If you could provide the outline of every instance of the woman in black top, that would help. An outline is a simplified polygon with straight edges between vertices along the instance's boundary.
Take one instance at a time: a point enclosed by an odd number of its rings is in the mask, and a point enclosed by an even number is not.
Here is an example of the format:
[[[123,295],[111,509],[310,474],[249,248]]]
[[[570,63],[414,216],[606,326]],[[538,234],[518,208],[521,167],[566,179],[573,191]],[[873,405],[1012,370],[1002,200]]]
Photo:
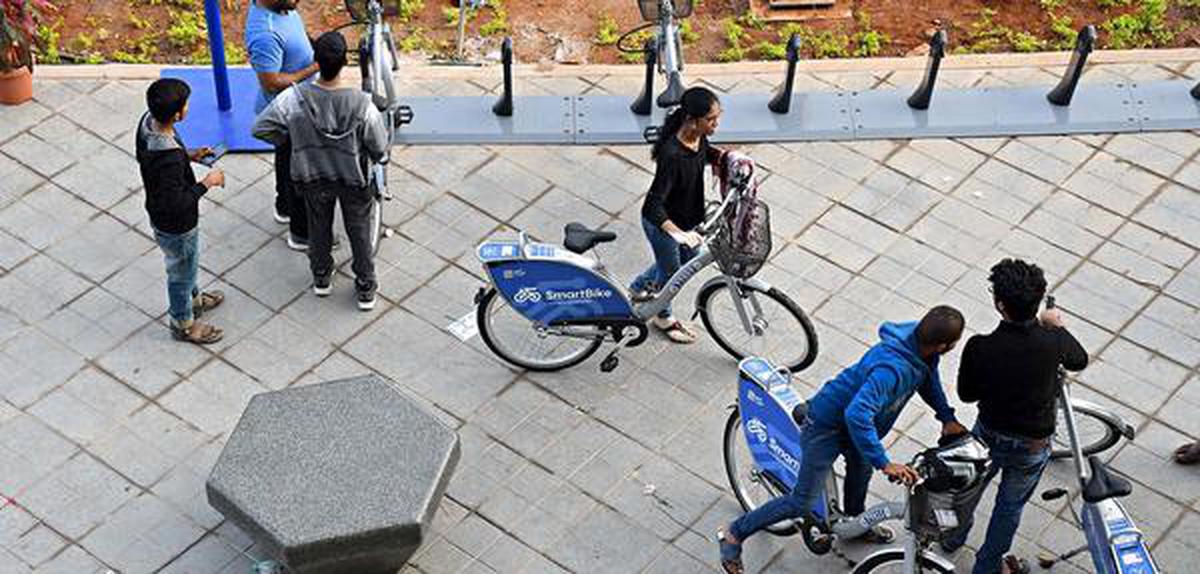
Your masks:
[[[694,87],[684,91],[680,106],[669,114],[651,151],[651,157],[656,163],[655,176],[642,207],[642,223],[656,261],[631,284],[631,299],[637,302],[650,300],[680,267],[694,256],[702,238],[693,229],[703,221],[705,209],[704,190],[704,169],[707,164],[715,164],[721,156],[721,151],[709,145],[708,137],[715,132],[721,112],[718,96],[704,87]],[[669,307],[651,321],[672,340],[679,343],[690,343],[696,340],[696,332],[674,317]]]

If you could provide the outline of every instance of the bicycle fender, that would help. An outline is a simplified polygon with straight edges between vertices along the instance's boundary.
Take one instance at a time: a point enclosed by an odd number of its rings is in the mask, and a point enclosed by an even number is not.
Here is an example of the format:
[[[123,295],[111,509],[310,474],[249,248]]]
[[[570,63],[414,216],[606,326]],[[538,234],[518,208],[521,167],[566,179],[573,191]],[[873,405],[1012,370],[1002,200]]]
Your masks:
[[[735,280],[738,284],[750,287],[765,292],[769,291],[774,288],[771,284],[756,277],[752,277],[748,279],[739,279]],[[711,278],[702,285],[697,291],[697,296],[696,303],[698,308],[700,294],[704,292],[715,285],[723,285],[728,281],[725,275],[720,275]]]
[[[1132,440],[1135,435],[1135,428],[1131,425],[1123,420],[1120,416],[1108,409],[1097,404],[1081,399],[1071,398],[1072,406],[1081,410],[1088,411],[1100,418],[1128,439]]]

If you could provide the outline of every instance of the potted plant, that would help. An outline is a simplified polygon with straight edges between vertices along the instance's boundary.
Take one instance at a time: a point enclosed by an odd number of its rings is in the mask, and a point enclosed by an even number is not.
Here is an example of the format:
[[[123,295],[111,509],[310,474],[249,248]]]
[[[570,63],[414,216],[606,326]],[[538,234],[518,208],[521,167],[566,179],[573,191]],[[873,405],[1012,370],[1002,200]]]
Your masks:
[[[0,0],[0,103],[11,105],[20,104],[32,98],[33,48],[37,31],[38,22],[43,12],[55,9],[47,0]]]

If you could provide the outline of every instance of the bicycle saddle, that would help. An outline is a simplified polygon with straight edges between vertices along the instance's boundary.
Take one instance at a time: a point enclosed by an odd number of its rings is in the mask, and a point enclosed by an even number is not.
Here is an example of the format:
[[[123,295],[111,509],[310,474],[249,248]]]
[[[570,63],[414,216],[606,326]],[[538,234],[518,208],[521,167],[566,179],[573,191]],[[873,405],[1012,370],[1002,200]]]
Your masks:
[[[616,233],[609,231],[597,231],[589,229],[577,221],[566,225],[564,229],[564,247],[575,254],[582,254],[598,244],[614,241],[617,237]]]
[[[1132,491],[1131,484],[1126,480],[1110,472],[1105,464],[1096,455],[1088,456],[1088,461],[1091,472],[1090,477],[1084,487],[1082,495],[1085,502],[1096,503],[1110,498],[1128,496]]]

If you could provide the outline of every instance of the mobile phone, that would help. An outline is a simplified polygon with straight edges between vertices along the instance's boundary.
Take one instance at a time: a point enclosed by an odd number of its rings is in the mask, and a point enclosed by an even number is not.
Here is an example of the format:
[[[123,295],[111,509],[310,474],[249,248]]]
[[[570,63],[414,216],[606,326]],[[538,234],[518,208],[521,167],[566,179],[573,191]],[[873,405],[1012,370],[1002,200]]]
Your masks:
[[[219,144],[213,147],[210,154],[199,159],[198,162],[208,167],[212,167],[227,151],[227,147],[223,144]]]

